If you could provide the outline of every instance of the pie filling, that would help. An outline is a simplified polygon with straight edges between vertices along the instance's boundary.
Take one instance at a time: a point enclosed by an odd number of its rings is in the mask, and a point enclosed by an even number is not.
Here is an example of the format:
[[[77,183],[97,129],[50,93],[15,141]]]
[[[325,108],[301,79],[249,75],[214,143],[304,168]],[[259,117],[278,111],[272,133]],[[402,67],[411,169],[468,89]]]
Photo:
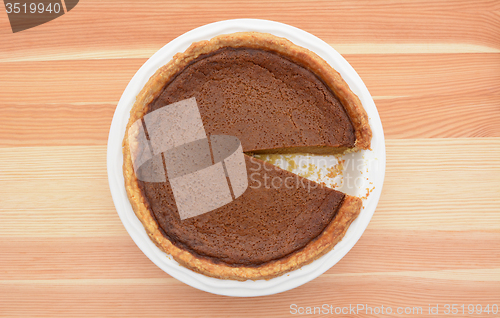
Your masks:
[[[149,112],[178,101],[195,96],[207,135],[230,135],[238,137],[245,152],[304,152],[331,153],[354,147],[355,140],[354,129],[344,108],[333,93],[322,80],[309,70],[279,54],[259,49],[241,48],[223,48],[197,58],[174,76],[165,86],[162,93],[146,108]],[[330,189],[254,158],[245,155],[249,184],[248,188],[242,196],[222,207],[205,214],[181,221],[169,182],[138,182],[143,195],[147,200],[150,211],[156,220],[163,235],[175,245],[196,255],[208,258],[215,263],[222,263],[232,266],[258,266],[287,256],[303,248],[321,234],[335,216],[345,197],[343,193]]]
[[[259,49],[226,47],[198,57],[176,75],[165,87],[161,95],[149,105],[149,112],[181,100],[195,97],[201,114],[206,134],[230,135],[235,136],[241,141],[244,152],[305,152],[314,153],[337,152],[341,149],[353,148],[355,143],[354,128],[344,108],[329,87],[311,71],[279,54]]]
[[[302,248],[321,233],[334,217],[345,195],[314,183],[254,158],[246,156],[247,171],[249,178],[249,187],[241,197],[222,207],[196,217],[180,220],[169,183],[142,183],[142,190],[149,202],[151,210],[164,234],[174,244],[198,255],[211,258],[217,262],[223,262],[229,265],[245,266],[260,265],[270,261],[282,258]]]

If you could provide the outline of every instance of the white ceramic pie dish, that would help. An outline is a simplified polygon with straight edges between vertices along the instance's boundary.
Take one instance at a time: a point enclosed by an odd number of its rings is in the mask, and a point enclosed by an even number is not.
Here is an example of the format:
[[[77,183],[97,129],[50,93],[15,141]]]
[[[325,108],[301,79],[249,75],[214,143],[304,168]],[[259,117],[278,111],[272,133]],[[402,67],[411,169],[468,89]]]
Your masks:
[[[368,225],[374,212],[381,194],[385,171],[385,146],[383,130],[378,112],[371,96],[360,77],[341,55],[325,42],[306,32],[294,27],[273,21],[249,19],[237,19],[218,22],[203,26],[183,34],[166,45],[152,56],[137,72],[127,86],[116,108],[109,134],[107,152],[107,166],[110,189],[120,219],[136,244],[150,260],[167,273],[190,286],[215,294],[245,297],[269,295],[289,290],[308,282],[322,274],[338,262],[356,243]],[[157,69],[169,62],[176,53],[185,51],[194,42],[210,39],[217,35],[245,31],[253,31],[269,33],[286,38],[298,45],[310,49],[320,56],[339,72],[355,94],[357,94],[368,114],[373,135],[371,151],[363,151],[345,156],[344,159],[351,162],[343,172],[345,180],[353,180],[348,187],[345,181],[342,187],[337,189],[346,193],[362,197],[366,195],[367,189],[372,191],[364,201],[364,207],[357,219],[352,223],[342,241],[337,244],[333,250],[312,263],[292,272],[270,280],[246,281],[242,282],[212,278],[194,272],[181,266],[157,247],[149,238],[141,223],[135,215],[127,197],[122,170],[123,161],[122,150],[122,143],[129,118],[129,114],[137,95]]]

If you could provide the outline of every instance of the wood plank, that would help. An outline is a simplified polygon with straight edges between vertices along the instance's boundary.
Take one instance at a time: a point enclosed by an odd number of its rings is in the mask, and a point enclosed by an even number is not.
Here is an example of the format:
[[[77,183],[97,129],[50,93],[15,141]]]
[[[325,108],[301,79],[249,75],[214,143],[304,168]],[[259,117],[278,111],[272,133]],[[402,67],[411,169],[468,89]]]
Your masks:
[[[384,133],[387,138],[396,139],[423,138],[455,138],[478,137],[500,137],[500,126],[496,123],[500,122],[500,95],[469,96],[464,94],[454,95],[435,95],[412,97],[374,98],[383,124]]]
[[[500,222],[500,142],[500,138],[456,139],[386,140],[387,156],[387,167],[382,196],[370,226],[379,229],[386,228],[397,229],[403,227],[407,229],[462,230],[500,230]]]
[[[8,104],[7,108],[2,107],[3,111],[11,111],[16,112],[16,108],[29,103],[33,108],[47,105],[47,110],[58,107],[70,104],[73,108],[77,106],[85,107],[89,104],[116,104],[128,83],[136,72],[145,61],[144,59],[121,60],[60,61],[46,62],[29,62],[0,64],[0,91],[1,101]],[[49,114],[54,112],[49,110]]]
[[[133,47],[129,48],[114,48],[114,47],[103,49],[98,48],[90,50],[85,49],[57,48],[49,48],[45,50],[38,49],[36,53],[23,51],[12,54],[8,52],[0,56],[0,63],[25,62],[48,61],[81,60],[139,58],[147,59],[154,55],[165,43],[161,43],[154,45],[145,43],[144,45],[138,48]],[[362,42],[356,43],[337,42],[328,42],[336,51],[343,55],[364,54],[452,54],[475,53],[500,53],[500,48],[490,47],[482,45],[463,43],[366,43]]]
[[[149,2],[147,6],[139,2],[129,0],[120,3],[120,12],[134,12],[135,14],[116,14],[116,2],[84,1],[71,12],[51,22],[12,36],[7,20],[0,25],[0,35],[10,39],[0,47],[0,56],[4,61],[38,59],[53,59],[62,54],[71,56],[75,59],[90,55],[94,58],[110,56],[127,57],[142,50],[155,51],[176,37],[198,26],[222,20],[240,18],[256,18],[273,20],[293,25],[312,33],[331,44],[362,43],[458,43],[500,49],[500,27],[497,1],[479,1],[472,4],[465,1],[396,1],[389,3],[382,1],[342,1],[333,3],[329,1],[270,1],[235,2],[229,7],[225,1],[206,2],[164,1]],[[32,45],[36,40],[36,51]]]
[[[360,239],[353,248],[342,260],[325,273],[328,274],[345,276],[354,275],[386,274],[395,275],[401,274],[410,276],[421,275],[442,274],[438,279],[446,279],[446,270],[456,271],[452,275],[474,270],[495,269],[500,268],[500,254],[497,247],[500,243],[500,231],[451,231],[408,229],[404,227],[397,229],[378,229],[370,224]]]
[[[347,43],[333,42],[329,44],[338,52],[343,55],[364,54],[451,54],[474,53],[500,53],[500,49],[479,45],[463,43]]]
[[[0,169],[2,173],[0,180],[0,193],[3,197],[2,204],[0,208],[0,222],[7,222],[0,226],[0,237],[25,236],[93,236],[98,232],[100,236],[111,235],[122,235],[127,234],[117,215],[110,195],[106,169],[106,150],[105,146],[87,147],[76,147],[67,147],[5,148],[0,154]]]
[[[497,124],[500,120],[500,95],[471,96],[467,95],[432,95],[417,97],[374,97],[382,121],[386,138],[396,139],[415,138],[456,138],[479,137],[500,137],[500,128]],[[117,103],[84,103],[35,105],[31,103],[19,104],[5,104],[0,109],[0,146],[27,146],[88,145],[104,145],[107,141],[110,123]]]
[[[125,280],[69,281],[58,281],[0,282],[0,297],[3,301],[2,312],[9,316],[21,315],[46,317],[67,316],[77,317],[84,316],[109,316],[130,317],[145,316],[152,317],[173,314],[177,317],[246,317],[267,316],[272,312],[273,317],[283,317],[291,315],[290,307],[293,303],[300,307],[330,305],[334,308],[362,304],[372,307],[390,307],[395,312],[398,307],[422,307],[422,311],[407,316],[428,316],[428,307],[438,305],[442,316],[445,304],[480,304],[485,307],[489,304],[497,303],[500,295],[497,282],[437,280],[432,278],[378,276],[368,277],[338,277],[325,275],[321,279],[317,279],[296,289],[281,294],[264,297],[248,298],[235,298],[213,295],[192,288],[174,279]],[[360,311],[355,317],[374,317]],[[471,301],[471,295],[475,296]]]
[[[96,232],[94,237],[60,237],[56,238],[40,237],[17,237],[7,240],[3,239],[0,243],[0,254],[2,261],[0,265],[0,281],[5,280],[85,279],[154,278],[165,278],[169,276],[149,260],[138,248],[126,231],[123,235],[114,237],[104,236]]]
[[[500,108],[500,86],[491,83],[500,83],[500,54],[452,54],[350,55],[346,57],[360,75],[376,100],[388,138],[459,137],[499,137],[498,123]],[[0,64],[0,146],[69,145],[88,145],[105,144],[112,115],[124,88],[143,62],[143,58],[118,60],[56,61]]]
[[[107,142],[111,120],[118,102],[99,102],[95,103],[89,102],[60,104],[56,103],[50,103],[24,102],[20,101],[16,103],[5,103],[0,108],[0,146],[9,146],[13,147],[26,146],[59,146],[102,145]],[[58,96],[55,92],[54,97]],[[61,94],[66,93],[59,91]]]
[[[466,95],[473,96],[498,95],[500,91],[500,86],[493,83],[500,83],[500,54],[404,54],[352,55],[344,56],[358,73],[373,96],[391,96],[396,97],[407,96],[416,97],[429,96],[456,95],[461,96]]]
[[[500,198],[500,187],[491,187],[500,181],[500,138],[482,138],[478,139],[445,139],[387,140],[387,169],[383,192],[379,205],[370,225],[374,229],[455,230],[500,230],[500,216],[498,209]],[[73,147],[6,148],[0,153],[0,167],[3,172],[0,182],[0,195],[5,198],[0,209],[0,236],[9,237],[31,236],[36,237],[92,236],[98,233],[111,236],[124,235],[125,231],[117,215],[109,193],[106,172],[105,147],[101,146]],[[479,216],[471,217],[471,210]],[[481,154],[479,158],[468,154]],[[22,222],[23,228],[17,227]]]
[[[494,83],[500,83],[500,53],[487,53],[483,54],[405,54],[349,55],[345,57],[362,78],[373,96],[386,96],[399,97],[403,96],[456,95],[482,96],[500,93],[500,86]],[[44,104],[92,103],[117,103],[128,82],[145,61],[144,59],[125,59],[121,60],[58,61],[9,63],[0,64],[0,94],[2,102],[7,104],[32,103]],[[30,87],[29,91],[24,87]]]
[[[483,269],[473,270],[469,269],[459,270],[426,271],[400,271],[400,270],[392,272],[375,272],[344,274],[324,274],[328,276],[343,277],[379,276],[400,277],[413,277],[424,278],[441,279],[476,282],[477,281],[483,281],[500,282],[500,268],[496,268],[492,269]]]
[[[476,280],[499,280],[493,277],[500,268],[500,255],[496,248],[500,243],[500,232],[470,231],[454,232],[426,230],[387,229],[378,230],[370,226],[350,252],[337,264],[327,271],[325,275],[348,277],[355,276],[400,276],[445,279]],[[138,248],[127,234],[115,237],[105,236],[96,233],[96,237],[16,237],[0,241],[0,282],[8,280],[25,280],[120,279],[147,279],[151,278],[162,279],[170,277],[150,261]]]

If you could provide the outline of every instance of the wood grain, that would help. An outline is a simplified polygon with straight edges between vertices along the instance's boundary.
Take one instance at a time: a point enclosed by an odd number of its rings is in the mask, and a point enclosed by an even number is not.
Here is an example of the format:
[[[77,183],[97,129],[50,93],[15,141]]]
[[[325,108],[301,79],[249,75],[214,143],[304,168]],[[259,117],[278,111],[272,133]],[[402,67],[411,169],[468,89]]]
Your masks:
[[[500,203],[500,187],[491,187],[500,181],[500,138],[465,139],[447,139],[387,140],[387,162],[386,179],[378,209],[370,224],[374,229],[459,230],[500,230],[500,215],[497,210]],[[105,146],[4,148],[0,155],[0,166],[5,172],[0,180],[0,195],[6,198],[0,208],[0,236],[8,237],[71,236],[107,236],[124,235],[124,230],[118,218],[109,193],[106,173]],[[462,154],[464,149],[482,155],[480,162],[476,157]],[[471,217],[471,211],[479,209],[481,217]],[[32,200],[26,202],[26,192]],[[23,228],[14,226],[22,222]],[[446,168],[440,166],[445,161]],[[465,180],[462,185],[456,185]]]
[[[382,117],[387,138],[460,137],[499,137],[498,121],[500,116],[500,85],[491,85],[500,82],[500,53],[479,54],[400,54],[346,55],[347,59],[358,72],[374,97]],[[117,103],[128,82],[143,63],[145,59],[123,59],[117,60],[56,61],[34,62],[0,63],[0,97],[2,104],[0,111],[0,146],[73,145],[101,145],[106,143],[111,119]]]
[[[453,138],[476,137],[500,137],[500,126],[496,123],[500,122],[500,95],[488,94],[476,96],[465,94],[457,94],[453,95],[435,95],[400,97],[375,97],[375,102],[384,126],[384,134],[389,138],[405,139],[414,138]]]
[[[3,58],[20,59],[67,54],[76,58],[99,54],[106,56],[111,52],[122,51],[124,55],[129,55],[128,50],[156,50],[176,37],[198,26],[221,20],[240,18],[253,18],[268,19],[293,25],[316,35],[329,43],[464,43],[500,49],[498,1],[476,1],[472,4],[465,1],[372,1],[342,1],[333,3],[329,1],[260,1],[227,3],[222,1],[151,1],[147,5],[131,0],[119,2],[120,11],[116,11],[117,1],[83,1],[68,14],[52,22],[30,30],[2,45]],[[0,27],[0,36],[11,32],[6,20]],[[37,41],[37,52],[30,52],[30,43]]]
[[[498,138],[464,139],[453,138],[449,140],[387,140],[387,167],[383,191],[383,198],[380,202],[377,210],[378,214],[372,220],[371,225],[377,228],[395,228],[449,230],[500,230],[500,216],[499,212],[500,198],[500,142]]]
[[[500,53],[485,53],[483,54],[404,54],[346,55],[345,57],[361,77],[373,96],[389,96],[393,97],[410,96],[443,96],[455,95],[480,96],[500,94],[500,87],[492,83],[500,83]],[[3,103],[14,104],[22,103],[53,104],[70,104],[84,105],[88,103],[117,103],[126,86],[134,74],[146,60],[142,59],[121,59],[116,60],[53,61],[37,62],[0,63],[0,91]]]
[[[428,317],[428,307],[438,305],[443,318],[445,304],[500,304],[500,118],[500,1],[433,0],[359,1],[342,0],[214,1],[112,1],[82,0],[71,12],[51,22],[13,34],[4,10],[0,10],[0,273],[0,317],[291,317],[290,304],[309,308],[325,304],[340,307],[359,304],[374,307],[422,307],[422,314],[404,315],[410,317]],[[369,226],[354,248],[336,265],[316,279],[296,289],[276,295],[256,298],[237,298],[217,296],[194,289],[165,274],[138,249],[119,220],[109,192],[106,170],[106,145],[111,119],[119,99],[132,76],[150,56],[175,37],[204,24],[234,18],[262,18],[290,24],[317,35],[342,54],[360,75],[375,100],[384,128],[387,147],[387,170],[382,196]],[[388,317],[401,315],[372,315],[362,312],[357,314],[316,316]],[[466,314],[455,317],[495,317],[499,315]]]
[[[237,299],[212,295],[188,287],[174,279],[124,280],[84,280],[78,284],[73,281],[44,281],[8,282],[0,284],[0,293],[6,296],[2,299],[13,306],[3,312],[7,315],[12,316],[20,312],[15,308],[23,308],[23,312],[30,316],[47,315],[57,315],[62,312],[73,317],[87,316],[91,313],[99,313],[104,316],[133,316],[164,317],[170,315],[177,317],[212,317],[231,316],[246,317],[267,316],[284,317],[290,315],[290,305],[295,304],[299,306],[321,306],[325,304],[341,307],[359,304],[365,304],[372,307],[391,306],[395,312],[397,307],[421,307],[427,310],[429,304],[440,306],[442,311],[445,304],[457,303],[464,304],[470,303],[470,295],[483,295],[480,300],[473,302],[483,305],[495,303],[500,296],[498,289],[498,282],[487,282],[477,281],[472,284],[468,281],[442,280],[408,277],[334,277],[325,275],[288,293],[257,298],[243,298]],[[374,317],[361,312],[355,317]],[[409,317],[422,317],[422,314],[416,314]],[[195,306],[192,299],[196,299]]]
[[[115,209],[110,195],[106,170],[106,148],[102,146],[96,147],[74,146],[76,147],[49,147],[4,149],[0,155],[0,164],[2,171],[6,171],[0,180],[0,194],[5,198],[0,209],[0,223],[4,223],[0,230],[0,236],[6,237],[21,236],[91,236],[122,235],[126,233],[115,213]],[[25,200],[28,193],[31,200]],[[23,223],[22,227],[16,226]]]
[[[337,264],[324,275],[349,276],[420,276],[427,278],[498,281],[499,277],[494,278],[500,267],[500,255],[491,247],[500,244],[500,233],[496,231],[448,231],[397,229],[377,229],[370,225],[353,249]],[[159,279],[171,277],[155,265],[137,248],[128,234],[114,236],[74,237],[13,237],[0,243],[3,261],[0,265],[2,274],[0,284],[5,281],[52,280],[64,280],[79,279],[96,280],[101,279],[118,280],[123,278],[134,279]],[[468,272],[471,276],[463,276]]]

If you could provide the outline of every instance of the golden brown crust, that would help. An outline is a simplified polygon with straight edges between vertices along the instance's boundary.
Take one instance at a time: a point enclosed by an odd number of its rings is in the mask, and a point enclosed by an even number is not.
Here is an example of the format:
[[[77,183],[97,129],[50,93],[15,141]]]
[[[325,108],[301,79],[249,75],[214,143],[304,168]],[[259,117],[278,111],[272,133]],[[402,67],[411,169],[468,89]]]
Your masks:
[[[137,151],[136,132],[129,131],[133,123],[142,117],[147,111],[147,107],[161,92],[166,83],[180,70],[200,55],[211,52],[223,47],[244,47],[266,49],[282,54],[303,65],[320,76],[325,83],[333,90],[346,109],[355,130],[356,138],[355,149],[369,149],[371,138],[371,130],[368,123],[368,117],[359,99],[349,88],[341,76],[322,59],[311,51],[295,45],[286,39],[267,34],[250,32],[217,36],[209,41],[195,42],[183,53],[177,53],[170,62],[158,70],[149,80],[137,97],[131,112],[126,134],[123,142],[124,162],[123,166],[126,190],[134,212],[141,221],[152,241],[161,249],[172,256],[180,264],[197,272],[210,276],[224,279],[245,280],[270,279],[301,267],[313,261],[328,252],[341,240],[351,223],[358,215],[362,206],[361,199],[347,195],[334,219],[321,234],[302,249],[284,258],[266,263],[260,266],[247,267],[243,266],[237,267],[214,262],[207,258],[199,257],[174,245],[162,234],[156,221],[152,216],[146,200],[143,196],[133,169],[131,154]]]

